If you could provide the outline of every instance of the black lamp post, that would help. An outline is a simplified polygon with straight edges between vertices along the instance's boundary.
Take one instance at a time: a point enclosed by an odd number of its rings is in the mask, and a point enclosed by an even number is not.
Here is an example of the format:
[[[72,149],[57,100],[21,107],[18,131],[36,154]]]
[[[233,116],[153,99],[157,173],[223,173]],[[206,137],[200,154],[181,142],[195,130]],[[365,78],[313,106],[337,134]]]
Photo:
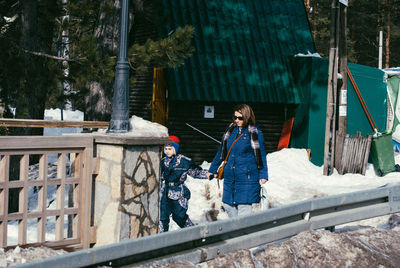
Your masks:
[[[128,49],[128,38],[129,16],[129,0],[121,0],[120,32],[119,43],[118,57],[115,76],[113,100],[111,120],[107,132],[118,133],[128,132],[130,128],[129,115],[129,69],[130,69],[127,55]]]

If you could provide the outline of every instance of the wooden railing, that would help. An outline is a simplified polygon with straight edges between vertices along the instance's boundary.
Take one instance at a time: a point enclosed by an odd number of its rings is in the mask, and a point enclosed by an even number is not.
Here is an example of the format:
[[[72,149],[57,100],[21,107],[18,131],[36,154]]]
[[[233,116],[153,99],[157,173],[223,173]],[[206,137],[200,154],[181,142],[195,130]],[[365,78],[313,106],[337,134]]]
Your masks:
[[[18,119],[0,118],[0,126],[7,127],[30,127],[63,128],[108,128],[110,122],[102,121],[77,121],[55,120],[45,120],[23,119]]]
[[[13,245],[8,242],[10,224],[17,222],[18,230],[17,244],[24,246],[28,245],[37,246],[41,245],[56,248],[88,248],[93,241],[92,230],[90,225],[91,211],[91,195],[93,162],[93,137],[75,137],[69,136],[53,137],[27,136],[0,137],[0,247],[5,248]],[[53,175],[49,170],[49,158],[53,157],[56,161],[56,168]],[[17,212],[9,211],[9,200],[18,201]],[[29,162],[35,159],[38,160],[38,172],[33,174],[30,170],[34,163]],[[33,242],[32,237],[28,235],[28,225],[32,230],[32,225],[36,227],[33,233],[38,233]],[[17,192],[16,200],[10,196],[10,192]],[[36,207],[31,205],[36,202]],[[48,195],[55,193],[53,197]]]

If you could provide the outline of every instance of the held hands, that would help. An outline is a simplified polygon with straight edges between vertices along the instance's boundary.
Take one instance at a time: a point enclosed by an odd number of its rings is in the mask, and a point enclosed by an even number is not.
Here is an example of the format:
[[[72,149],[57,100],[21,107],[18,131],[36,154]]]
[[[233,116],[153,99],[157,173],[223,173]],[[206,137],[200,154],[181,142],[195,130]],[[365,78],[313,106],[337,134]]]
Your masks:
[[[214,178],[215,174],[208,172],[207,171],[206,176],[208,179],[209,180],[215,179]],[[269,180],[265,179],[259,179],[259,183],[262,184],[264,184]]]
[[[210,180],[214,179],[215,174],[208,172],[207,171],[206,175],[208,179],[209,180]],[[260,184],[264,184],[269,180],[265,179],[260,179],[259,182]]]
[[[214,178],[214,174],[209,172],[208,171],[206,175],[208,179],[208,180],[212,180]]]

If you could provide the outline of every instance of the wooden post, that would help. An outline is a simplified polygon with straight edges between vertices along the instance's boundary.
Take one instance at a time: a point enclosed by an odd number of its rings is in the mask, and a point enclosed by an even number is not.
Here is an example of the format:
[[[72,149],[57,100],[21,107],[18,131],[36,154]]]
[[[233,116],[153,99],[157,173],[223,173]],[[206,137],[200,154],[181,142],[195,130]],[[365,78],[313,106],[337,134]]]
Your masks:
[[[331,33],[330,42],[329,65],[328,90],[327,95],[327,106],[326,119],[325,134],[324,157],[324,165],[323,174],[328,175],[332,174],[334,165],[335,153],[334,147],[335,149],[336,111],[337,80],[338,64],[338,56],[339,28],[339,20],[340,16],[338,0],[332,0],[331,11]]]
[[[337,137],[344,137],[347,132],[347,74],[346,70],[347,64],[347,36],[346,32],[347,24],[347,6],[343,5],[340,9],[340,20],[341,18],[340,27],[339,57],[340,59],[340,73],[342,78],[342,82],[338,97],[339,106],[338,117],[338,128],[336,141],[335,158],[335,166],[337,170],[341,165],[343,154],[343,144],[344,143],[340,142],[344,140]]]
[[[340,27],[340,47],[339,51],[340,63],[340,71],[342,78],[342,83],[339,96],[339,110],[338,125],[338,129],[339,133],[344,134],[347,132],[347,74],[346,70],[347,64],[347,36],[346,32],[347,24],[347,7],[343,6],[340,11],[341,11],[341,17],[340,15],[341,20]]]

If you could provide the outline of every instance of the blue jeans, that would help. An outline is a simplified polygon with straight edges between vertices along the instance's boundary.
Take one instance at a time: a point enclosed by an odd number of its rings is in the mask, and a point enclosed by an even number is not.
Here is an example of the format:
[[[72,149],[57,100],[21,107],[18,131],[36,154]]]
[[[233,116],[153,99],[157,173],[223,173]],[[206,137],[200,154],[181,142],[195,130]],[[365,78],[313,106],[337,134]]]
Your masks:
[[[249,214],[252,212],[252,206],[251,204],[247,204],[229,205],[223,202],[223,206],[229,217],[230,218],[231,218],[244,215]]]

